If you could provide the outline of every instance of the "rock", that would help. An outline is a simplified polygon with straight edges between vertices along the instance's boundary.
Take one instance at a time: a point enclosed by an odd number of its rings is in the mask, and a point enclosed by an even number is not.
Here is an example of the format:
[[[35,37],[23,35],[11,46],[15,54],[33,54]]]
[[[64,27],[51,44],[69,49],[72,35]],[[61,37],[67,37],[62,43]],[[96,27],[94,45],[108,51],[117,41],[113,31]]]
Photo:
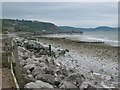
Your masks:
[[[62,75],[62,71],[59,69],[58,69],[54,72],[58,75]]]
[[[37,58],[41,57],[42,55],[38,52],[34,54]]]
[[[96,88],[88,83],[89,82],[83,82],[79,88],[84,88],[86,90],[96,90],[98,88]]]
[[[36,67],[35,68],[32,72],[33,76],[35,77],[35,76],[43,74],[44,76],[45,72],[38,66]]]
[[[54,75],[54,70],[52,68],[48,67],[44,67],[44,69],[41,69],[46,73],[44,74],[49,74]]]
[[[30,73],[27,73],[27,71],[28,69],[25,68],[22,68],[22,72],[23,74],[26,74],[26,75]],[[30,72],[31,73],[31,72]]]
[[[27,52],[27,50],[23,47],[18,46],[18,50],[22,52]]]
[[[39,80],[36,80],[38,81],[27,83],[25,86],[25,88],[31,89],[31,88],[35,89],[33,88],[40,88],[38,89],[43,88],[44,89],[49,88],[53,88],[53,86],[49,84]]]
[[[43,55],[39,58],[39,62],[45,62],[46,58],[47,59],[49,58],[45,55]]]
[[[32,62],[36,65],[40,65],[40,62],[38,61],[34,61]]]
[[[29,58],[28,56],[24,55],[20,56],[23,57],[21,58],[25,60]]]
[[[56,66],[59,67],[63,66],[61,62],[55,62]]]
[[[32,77],[34,76],[30,75],[23,74],[23,77],[26,83],[32,82],[36,81],[36,79]]]
[[[56,76],[55,79],[55,85],[58,87],[65,77],[62,75],[58,75],[60,76]]]
[[[27,56],[31,58],[34,54],[34,52],[28,51],[27,52]]]
[[[30,71],[34,69],[36,66],[35,64],[29,64],[27,65],[26,65],[22,68],[25,69],[30,70]]]
[[[67,52],[69,52],[69,50],[67,49],[64,50]]]
[[[22,60],[20,62],[21,67],[25,66],[26,65],[26,61]]]
[[[56,57],[56,53],[53,51],[51,51],[51,55],[49,52],[48,55],[51,56]]]
[[[59,88],[70,88],[68,89],[73,88],[75,89],[76,88],[79,88],[75,86],[75,85],[65,81],[63,82],[59,85]]]
[[[52,57],[48,58],[48,61],[50,65],[55,65],[55,61],[54,63],[55,59],[52,55]]]
[[[28,75],[29,78],[33,78],[33,75],[29,74]]]
[[[41,63],[36,64],[36,66],[38,66],[42,68],[46,68],[48,66],[43,62]]]
[[[60,56],[64,56],[66,52],[66,50],[61,50],[59,54]]]
[[[62,73],[64,76],[68,76],[69,74],[69,72],[65,66],[63,67],[62,67],[61,71],[62,69]]]
[[[85,79],[84,75],[77,73],[72,73],[74,74],[70,74],[67,78],[66,76],[65,81],[67,81],[74,85],[78,86],[78,87],[82,84]]]
[[[27,70],[27,74],[30,74],[32,72],[29,70]]]
[[[88,86],[86,89],[87,90],[96,90],[98,88],[94,88],[96,87],[90,85],[89,83]],[[104,89],[103,88],[103,90],[104,90]]]
[[[30,58],[28,58],[27,60],[26,58],[26,62],[27,66],[29,64],[34,64],[34,60]]]
[[[58,68],[55,72],[57,75],[61,75],[68,76],[69,72],[68,69],[67,71],[65,67],[60,67],[62,68]]]
[[[50,84],[55,85],[55,81],[54,76],[53,76],[49,74],[38,74],[40,75],[36,75],[35,79],[40,80],[44,82],[46,82]]]
[[[40,49],[39,54],[42,55],[47,55],[48,51],[47,49],[43,48],[44,49]]]
[[[84,88],[84,89],[88,88],[88,83],[87,82],[83,82],[79,88]]]
[[[71,73],[75,73],[75,69],[69,68],[69,72]]]
[[[39,61],[41,59],[39,58],[31,58],[35,61]]]
[[[45,64],[48,66],[50,66],[48,59],[45,59]]]

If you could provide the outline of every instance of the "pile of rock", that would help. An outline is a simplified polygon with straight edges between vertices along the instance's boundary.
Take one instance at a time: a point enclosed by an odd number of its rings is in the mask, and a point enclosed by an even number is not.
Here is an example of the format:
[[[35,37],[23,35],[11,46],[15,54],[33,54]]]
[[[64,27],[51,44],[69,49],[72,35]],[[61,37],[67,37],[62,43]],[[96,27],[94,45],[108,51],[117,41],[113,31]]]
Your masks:
[[[50,88],[51,86],[52,85],[52,87],[56,88],[76,88],[74,87],[78,88],[84,80],[85,78],[84,76],[78,73],[74,73],[63,65],[58,65],[54,62],[55,58],[51,57],[48,57],[44,55],[43,55],[39,58],[32,58],[34,57],[30,58],[24,59],[21,57],[22,58],[18,60],[20,60],[20,64],[23,68],[23,75],[27,84],[24,86],[29,88],[29,85],[31,88],[31,84],[35,84],[35,87],[32,88],[36,88],[36,85],[43,85],[41,84],[37,84],[43,82],[44,84],[44,82],[48,84],[50,84],[46,86],[50,86],[50,87],[47,88]],[[43,86],[38,86],[38,88],[41,87]],[[46,88],[45,86],[44,88]]]
[[[21,40],[21,43],[19,40],[19,45],[18,49],[19,55],[19,61],[23,71],[23,75],[24,79],[26,82],[25,88],[30,88],[28,89],[35,88],[78,88],[83,87],[84,89],[84,85],[83,84],[86,79],[86,78],[83,74],[79,73],[78,73],[73,69],[71,69],[60,63],[56,63],[55,61],[56,57],[53,55],[49,56],[48,48],[41,45],[35,42],[29,43],[29,41],[27,40]],[[59,55],[64,55],[66,52],[70,52],[67,50],[59,50]],[[87,83],[85,88],[89,88],[90,86],[93,87],[88,83]],[[55,52],[54,53],[55,55]]]

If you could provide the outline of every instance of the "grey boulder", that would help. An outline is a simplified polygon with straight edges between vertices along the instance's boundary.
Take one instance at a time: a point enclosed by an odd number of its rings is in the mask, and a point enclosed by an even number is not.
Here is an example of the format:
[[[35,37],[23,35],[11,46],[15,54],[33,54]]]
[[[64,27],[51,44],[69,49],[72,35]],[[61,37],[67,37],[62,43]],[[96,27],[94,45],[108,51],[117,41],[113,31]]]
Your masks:
[[[34,88],[32,89],[37,88],[35,89],[40,88],[38,89],[43,88],[41,89],[49,88],[53,88],[53,86],[48,83],[38,80],[37,81],[28,83],[25,85],[25,88],[31,89]]]
[[[63,82],[59,85],[59,88],[75,88],[73,89],[78,88],[78,87],[73,84],[72,84],[68,82],[65,81]]]
[[[54,76],[53,76],[49,74],[40,74],[36,76],[35,79],[40,80],[44,82],[46,82],[50,84],[55,85],[55,81]]]
[[[71,82],[70,83],[75,85],[79,87],[84,81],[85,79],[84,75],[77,73],[72,73],[74,74],[70,74],[67,78],[66,76],[65,81]]]

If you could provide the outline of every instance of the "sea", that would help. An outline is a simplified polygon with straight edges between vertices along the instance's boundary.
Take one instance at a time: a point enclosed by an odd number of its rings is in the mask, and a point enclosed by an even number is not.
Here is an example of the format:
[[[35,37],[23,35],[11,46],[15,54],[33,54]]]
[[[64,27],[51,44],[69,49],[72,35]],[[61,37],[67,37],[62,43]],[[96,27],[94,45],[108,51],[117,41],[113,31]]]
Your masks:
[[[115,31],[87,31],[82,34],[83,35],[78,34],[74,34],[70,35],[66,34],[61,34],[57,35],[59,34],[49,35],[49,37],[57,37],[69,39],[74,40],[80,41],[95,42],[95,41],[100,42],[104,42],[106,45],[115,46],[115,47],[120,46],[119,42],[120,42],[118,37],[119,37],[118,31],[117,30]]]

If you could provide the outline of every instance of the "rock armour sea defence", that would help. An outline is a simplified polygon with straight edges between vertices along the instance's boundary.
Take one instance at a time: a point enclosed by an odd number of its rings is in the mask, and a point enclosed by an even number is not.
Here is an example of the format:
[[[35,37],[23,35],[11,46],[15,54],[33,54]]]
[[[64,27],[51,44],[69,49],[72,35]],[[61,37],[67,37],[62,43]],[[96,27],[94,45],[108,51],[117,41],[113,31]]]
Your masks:
[[[69,50],[59,50],[55,52],[51,51],[54,53],[50,55],[49,48],[47,47],[42,46],[39,42],[32,40],[24,39],[24,38],[22,39],[16,39],[13,41],[18,42],[19,47],[18,45],[19,62],[22,68],[23,73],[22,74],[26,83],[25,88],[31,89],[31,90],[35,88],[44,88],[42,89],[49,88],[81,88],[86,88],[86,90],[89,90],[89,88],[95,88],[94,86],[89,83],[85,83],[87,79],[86,76],[81,73],[79,73],[74,69],[69,68],[64,65],[61,63],[56,62],[56,59],[60,57],[60,56],[64,57],[67,52],[69,52]],[[59,53],[56,53],[57,52]]]

